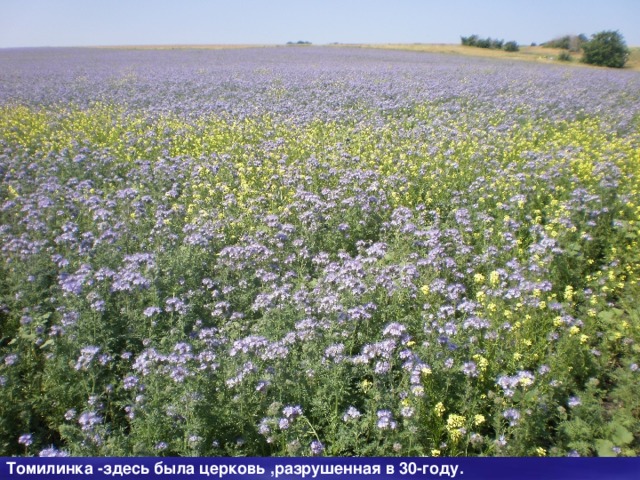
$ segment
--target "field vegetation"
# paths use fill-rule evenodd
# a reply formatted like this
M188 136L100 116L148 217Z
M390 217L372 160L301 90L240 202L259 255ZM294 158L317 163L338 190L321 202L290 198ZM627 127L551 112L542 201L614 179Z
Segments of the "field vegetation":
M420 52L310 46L306 48L135 50L79 49L0 51L0 455L173 455L634 456L640 454L640 181L640 76L631 70L608 70Z
M380 49L401 50L430 53L439 53L443 54L490 58L498 60L511 61L526 61L540 63L557 63L568 64L560 57L567 54L567 50L563 48L558 48L541 45L531 46L519 46L518 52L508 52L503 50L479 48L462 45L448 44L383 44L343 45L347 47L374 48ZM629 47L630 54L624 68L630 70L640 71L640 47ZM592 67L582 62L582 51L568 53L573 66Z

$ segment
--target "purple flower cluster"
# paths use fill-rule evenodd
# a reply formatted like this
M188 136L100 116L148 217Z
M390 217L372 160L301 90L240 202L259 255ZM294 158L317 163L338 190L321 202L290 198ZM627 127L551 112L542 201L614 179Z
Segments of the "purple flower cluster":
M586 358L604 352L599 312L616 304L619 287L636 273L620 253L634 250L630 236L640 198L633 182L640 80L633 72L567 68L539 63L513 63L412 52L323 47L225 50L120 50L72 49L0 51L0 259L4 280L0 317L7 330L0 348L0 401L25 391L43 401L23 370L35 364L46 372L46 395L55 395L45 440L16 430L0 437L18 455L25 447L75 435L56 431L62 416L83 442L41 450L40 455L113 454L112 445L135 445L136 453L212 454L208 432L216 430L216 448L228 455L265 453L321 455L347 445L373 431L390 438L375 454L443 452L454 455L463 437L431 439L446 411L487 430L470 434L472 448L483 449L494 432L497 446L512 448L484 416L516 426L528 421L519 393L539 389L531 398L555 398L579 413L580 396L546 395L559 383L560 355L578 351ZM410 452L405 438L430 439ZM623 360L632 374L638 370L636 357ZM341 455L364 454L355 447L345 446Z

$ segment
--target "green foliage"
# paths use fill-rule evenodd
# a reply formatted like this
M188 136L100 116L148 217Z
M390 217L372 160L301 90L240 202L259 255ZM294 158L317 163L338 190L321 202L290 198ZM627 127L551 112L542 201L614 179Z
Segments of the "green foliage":
M309 455L309 444L322 440L328 455L567 455L634 455L638 453L640 394L637 367L640 341L638 226L638 194L631 179L637 172L635 144L608 132L593 118L571 121L540 119L488 134L484 126L504 124L502 112L479 116L451 116L445 126L462 134L454 141L446 139L436 121L440 106L421 103L407 117L391 112L382 130L355 129L347 120L293 125L265 115L231 123L214 116L197 118L126 116L117 108L100 105L88 110L38 113L25 108L7 109L0 118L1 137L16 150L33 149L34 168L15 164L21 174L1 191L7 202L0 219L17 229L30 196L27 174L46 174L55 152L69 151L55 166L62 185L92 181L77 191L88 202L66 210L62 194L41 208L58 233L73 220L82 233L102 233L89 208L92 195L105 197L126 234L94 246L90 258L98 271L111 269L74 296L61 292L62 273L48 250L35 251L23 262L18 249L0 267L0 406L0 454L25 454L15 440L28 431L36 438L29 454L54 443L75 455ZM446 306L445 291L435 291L440 278L465 289L486 321L485 326L453 327L436 315ZM443 236L440 255L471 268L466 276L454 277L449 268L424 267L402 275L411 258L428 258L433 249L406 226ZM317 224L303 223L307 212L288 182L302 171L308 191L345 200L325 203ZM113 289L112 278L123 270L128 254L154 251L154 263L138 263L134 271L149 280L148 288ZM296 293L310 306L339 300L342 309L323 311L317 326L306 326L309 316L289 299ZM70 261L69 273L77 272L88 257L61 237L55 248ZM85 169L73 161L85 143L93 153L109 150L111 158ZM233 345L260 335L270 347L288 347L287 355L240 348ZM432 137L421 148L407 131L412 121L433 125ZM391 205L368 213L352 197L373 192ZM364 350L393 344L388 363L358 360ZM256 304L256 299L272 293L269 277L287 279L274 305ZM207 245L183 241L199 224L208 227ZM473 207L467 217L452 203L454 192L461 192ZM360 292L343 287L331 270L340 267L345 280L367 286ZM553 238L557 249L534 257L530 251ZM602 180L614 167L622 170L619 188ZM407 330L388 338L379 333L397 321ZM500 152L490 166L477 158L482 151ZM165 155L175 159L175 178L165 175ZM96 357L81 363L87 345L101 347ZM183 298L189 308L179 312L168 307L174 298ZM508 279L505 269L522 267L522 278ZM548 153L550 161L533 164L526 157ZM387 246L381 254L365 253L377 241ZM391 217L391 211L408 212L405 224ZM306 159L325 155L325 164L308 165ZM138 201L125 198L129 185L136 187ZM152 168L142 174L140 158L147 157ZM533 289L542 278L549 281L549 290ZM549 169L556 172L546 185L540 179ZM85 421L94 410L100 414L94 425ZM515 289L512 300L496 292ZM497 246L492 257L483 256L488 246ZM358 258L368 265L350 271ZM277 277L284 264L292 274ZM299 404L302 413L285 413ZM570 206L580 194L580 209ZM496 383L506 377L509 389Z
M616 68L622 68L628 59L630 52L626 44L622 35L616 31L603 31L593 35L589 41L582 46L583 50L583 62L594 65Z
M515 52L519 51L519 47L517 43L514 41L509 41L504 44L504 50L508 52Z
M486 38L482 38L475 34L468 37L461 37L461 44L465 46L472 46L480 48L493 49L498 49L496 50L504 49L505 51L514 52L519 50L517 43L514 41L510 41L505 43L504 40L498 39L493 39L490 37Z
M558 56L557 58L559 61L568 62L572 61L573 59L569 52L561 52Z
M479 39L478 35L472 34L474 35L472 35L468 37L461 37L461 44L465 46L476 46Z
M550 48L556 48L568 50L572 52L579 52L585 42L586 43L588 40L585 34L578 35L566 35L549 41L542 44L543 47Z

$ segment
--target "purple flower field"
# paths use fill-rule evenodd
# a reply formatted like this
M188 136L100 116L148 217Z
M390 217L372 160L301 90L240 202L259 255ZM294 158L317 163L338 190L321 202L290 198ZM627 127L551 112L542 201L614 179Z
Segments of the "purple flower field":
M0 429L0 455L224 456L439 456L634 456L640 454L640 287L640 74L636 72L410 52L334 47L273 47L228 50L0 49Z

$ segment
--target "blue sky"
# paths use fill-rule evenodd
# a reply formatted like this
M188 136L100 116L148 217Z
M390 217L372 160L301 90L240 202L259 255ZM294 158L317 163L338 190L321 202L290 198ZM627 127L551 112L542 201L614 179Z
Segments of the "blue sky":
M461 35L475 34L516 41L521 44L539 43L557 36L572 33L590 34L603 30L619 30L630 46L640 46L640 0L293 0L0 0L0 47L180 44L281 44L290 41L306 40L317 44L332 43L459 43Z

